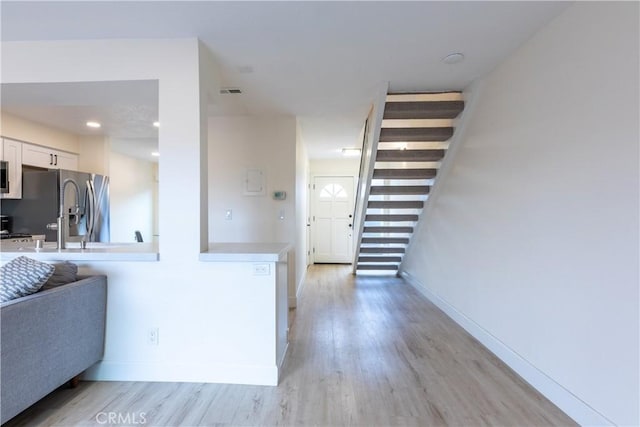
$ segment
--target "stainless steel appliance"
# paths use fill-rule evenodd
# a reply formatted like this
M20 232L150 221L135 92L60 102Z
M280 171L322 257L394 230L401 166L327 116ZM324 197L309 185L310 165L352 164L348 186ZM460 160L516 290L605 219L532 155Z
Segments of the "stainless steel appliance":
M9 184L10 186L9 179L9 166L7 161L0 161L0 193L9 193L10 191Z
M0 234L5 235L3 234L8 234L12 232L12 217L8 215L0 215Z
M110 242L109 201L109 178L106 176L66 170L23 170L23 196L20 200L2 200L2 214L13 216L13 232L18 233L46 235L46 241L57 241L57 231L47 228L48 224L55 223L60 215L60 201L65 200L62 208L66 218L64 231L67 241L81 241ZM76 197L76 188L72 185L62 185L68 181L72 181L77 184L79 198ZM64 186L65 194L61 200L61 190Z

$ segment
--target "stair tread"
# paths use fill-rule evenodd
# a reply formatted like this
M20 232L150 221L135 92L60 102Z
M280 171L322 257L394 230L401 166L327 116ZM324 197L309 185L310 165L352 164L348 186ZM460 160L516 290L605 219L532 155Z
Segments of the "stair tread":
M439 161L445 156L445 150L441 149L426 149L422 150L377 150L376 161L380 162L397 161Z
M373 178L376 179L394 179L398 180L405 179L427 179L434 178L437 173L437 169L431 168L426 168L420 169L413 168L409 169L374 169Z
M416 201L369 201L367 207L374 209L420 209L424 207L424 202L418 200Z
M388 264L373 265L371 264L358 264L357 266L357 270L398 270L398 265Z
M451 138L453 134L453 127L411 127L407 128L381 128L379 142L423 141L445 141Z
M367 214L365 217L365 221L389 222L396 221L417 221L420 216L413 214Z
M405 248L401 247L360 247L360 254L365 253L372 254L370 253L383 254L401 254L405 253Z
M393 101L385 103L384 119L427 119L446 118L450 119L458 116L464 108L464 101L424 101L402 102Z
M398 244L409 244L409 238L389 237L361 237L361 243L370 243L391 244L391 243Z
M400 262L402 261L402 257L398 256L361 256L358 258L358 262L366 262L383 263L396 262Z
M430 186L371 186L370 191L370 195L411 195L428 194L430 190Z

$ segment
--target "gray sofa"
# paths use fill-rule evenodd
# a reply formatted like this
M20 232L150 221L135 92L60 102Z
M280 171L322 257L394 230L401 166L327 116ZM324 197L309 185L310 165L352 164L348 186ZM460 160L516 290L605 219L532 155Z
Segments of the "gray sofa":
M107 286L106 276L79 276L77 281L0 304L1 327L0 346L1 370L1 422L4 423L54 390L78 375L101 359L104 351Z

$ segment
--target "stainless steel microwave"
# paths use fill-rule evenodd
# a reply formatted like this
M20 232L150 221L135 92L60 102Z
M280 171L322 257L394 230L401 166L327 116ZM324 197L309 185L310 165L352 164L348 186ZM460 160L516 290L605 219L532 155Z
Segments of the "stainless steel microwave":
M0 161L0 193L9 193L9 165L7 161Z

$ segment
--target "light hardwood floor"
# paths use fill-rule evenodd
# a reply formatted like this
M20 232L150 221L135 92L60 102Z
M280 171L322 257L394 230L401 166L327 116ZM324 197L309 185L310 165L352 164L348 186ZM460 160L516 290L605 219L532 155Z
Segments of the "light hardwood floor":
M576 425L573 421L533 389L415 290L397 277L353 277L350 266L315 265L310 267L304 294L300 301L291 330L291 340L281 383L278 387L185 383L84 382L76 389L59 389L5 425L107 425L109 413L120 417L119 425L190 426L234 425L301 425L332 426L351 425L374 426L408 425L423 426L539 426Z

